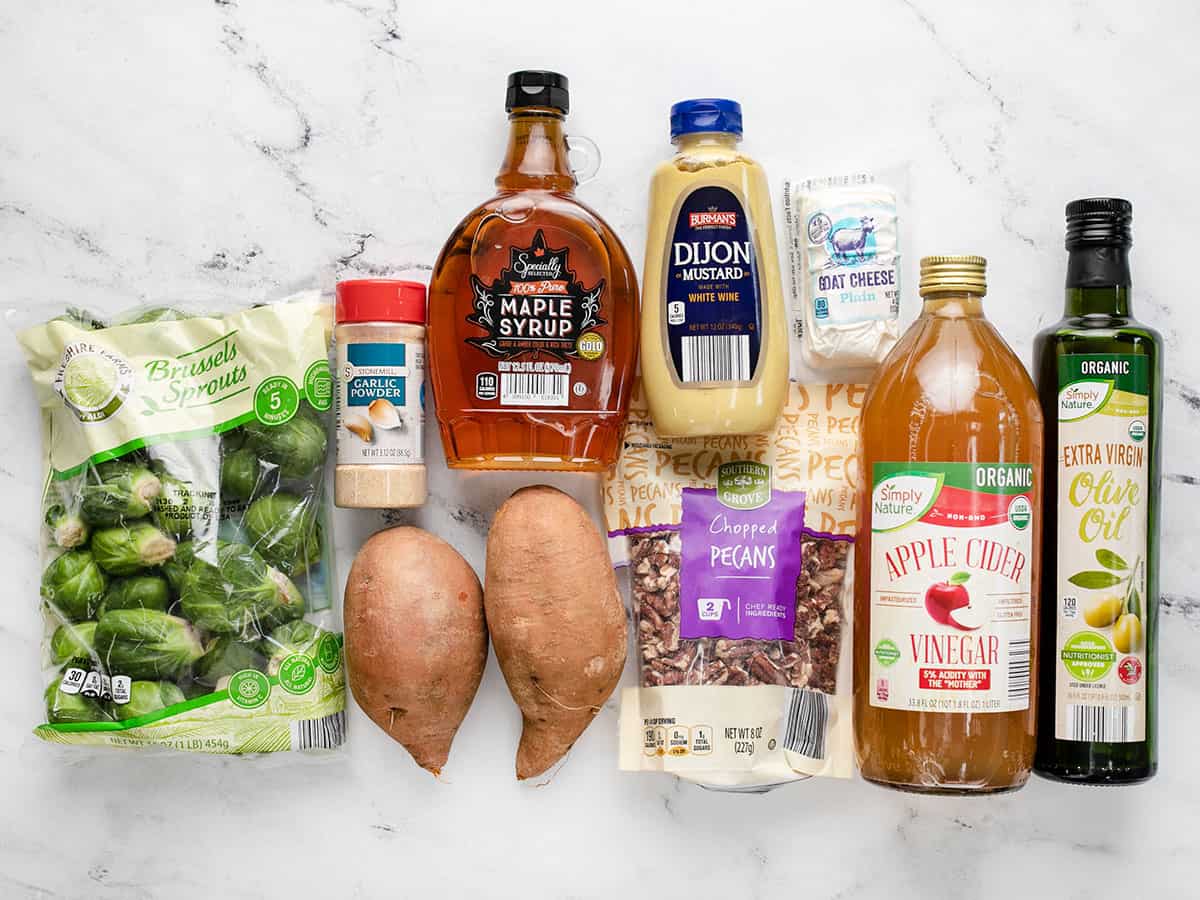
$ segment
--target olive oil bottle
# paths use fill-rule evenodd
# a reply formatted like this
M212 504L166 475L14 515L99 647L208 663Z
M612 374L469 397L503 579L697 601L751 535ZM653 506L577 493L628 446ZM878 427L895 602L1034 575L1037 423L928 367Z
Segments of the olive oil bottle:
M1096 198L1073 201L1066 207L1068 257L1065 318L1039 334L1034 345L1035 374L1045 418L1046 526L1043 530L1040 707L1035 771L1050 778L1089 784L1116 784L1143 781L1156 772L1158 564L1162 389L1162 339L1157 332L1133 319L1130 303L1131 203L1122 199Z

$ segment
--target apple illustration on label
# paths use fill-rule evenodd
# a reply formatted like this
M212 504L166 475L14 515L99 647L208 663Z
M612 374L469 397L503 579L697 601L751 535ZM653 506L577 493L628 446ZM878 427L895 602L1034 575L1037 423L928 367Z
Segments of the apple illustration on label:
M973 604L964 583L970 579L969 573L960 571L951 575L946 581L930 585L925 594L925 606L928 613L936 622L966 631L977 630L987 622L987 611Z

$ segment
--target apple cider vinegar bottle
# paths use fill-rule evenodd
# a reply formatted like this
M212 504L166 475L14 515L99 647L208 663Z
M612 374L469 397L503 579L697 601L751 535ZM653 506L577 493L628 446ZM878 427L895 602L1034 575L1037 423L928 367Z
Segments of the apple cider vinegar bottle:
M868 391L863 412L858 534L855 552L854 691L856 753L863 777L888 786L929 793L984 793L1016 789L1027 781L1035 752L1035 680L1041 516L1043 419L1034 386L1024 366L983 314L986 260L975 256L933 256L920 260L923 312L884 360Z

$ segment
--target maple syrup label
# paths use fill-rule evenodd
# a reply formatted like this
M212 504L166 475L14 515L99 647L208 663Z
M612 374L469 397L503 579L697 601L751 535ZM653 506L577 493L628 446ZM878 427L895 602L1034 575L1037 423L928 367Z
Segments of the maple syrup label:
M920 712L961 713L1004 712L1029 708L1034 515L1032 464L886 462L874 464L870 514L871 540L870 678L868 686L871 706Z
M577 366L600 359L608 350L606 339L599 329L607 323L601 314L605 283L603 277L593 285L584 285L569 266L569 247L551 248L540 228L529 245L509 247L509 262L489 284L471 274L472 310L466 320L484 332L466 341L497 361L493 369L478 372L475 379L475 400L513 407L569 407L572 396L585 396L589 386L577 377Z
M1055 684L1055 737L1060 740L1122 743L1146 740L1146 582L1149 470L1149 369L1147 357L1138 355L1072 354L1058 357L1058 503L1056 611Z
M759 279L757 250L744 202L724 186L703 185L682 196L673 217L664 270L666 313L663 336L677 383L684 387L749 384L756 378L762 339L762 286Z

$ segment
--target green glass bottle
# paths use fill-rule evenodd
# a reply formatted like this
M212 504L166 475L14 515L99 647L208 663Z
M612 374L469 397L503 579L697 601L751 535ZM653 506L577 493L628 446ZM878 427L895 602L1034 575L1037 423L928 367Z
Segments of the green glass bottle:
M1039 723L1035 771L1047 777L1086 784L1116 784L1143 781L1156 772L1158 567L1162 386L1162 338L1156 331L1134 320L1130 306L1131 203L1121 199L1097 198L1074 201L1066 206L1068 259L1065 318L1036 336L1034 348L1035 374L1045 418L1046 522L1043 547Z

